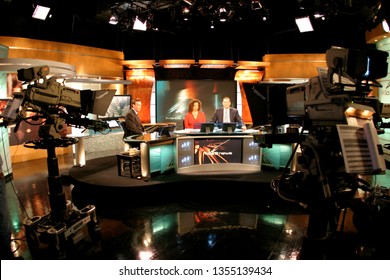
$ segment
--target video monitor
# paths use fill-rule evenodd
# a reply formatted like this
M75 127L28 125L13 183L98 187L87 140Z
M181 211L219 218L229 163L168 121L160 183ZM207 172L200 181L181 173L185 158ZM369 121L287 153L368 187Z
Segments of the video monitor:
M329 81L327 82L333 83L333 74L341 74L340 80L342 77L347 78L351 83L357 84L365 80L376 82L376 79L382 78L387 75L388 65L387 60L388 52L374 49L348 49L340 47L333 47L326 51L326 61L329 68Z
M200 130L200 132L209 133L213 132L214 130L214 123L212 122L208 122L210 123L201 123Z
M67 110L70 114L70 110L75 111L84 115L90 114L99 115L103 115L106 111L115 94L116 90L80 90L80 98L81 104L80 108L76 105L73 109L71 106L67 107ZM73 89L68 88L67 93L67 99L73 100L73 95L77 96Z
M9 122L14 122L16 119L19 113L19 108L22 104L23 100L22 98L15 98L13 99L1 99L1 107L0 116L5 120Z
M213 164L236 163L242 163L242 152L243 138L202 138L196 139L195 137L194 144L194 165L207 164Z
M131 107L131 103L132 97L131 95L114 95L105 113L105 115L99 115L98 118L101 119L108 120L112 120L120 118L124 118L129 111Z
M10 102L11 98L3 98L5 99L0 99L0 116L3 116L3 113L7 106L9 100Z
M170 137L171 137L176 128L176 125L166 125L168 126L163 126L158 128L158 135L161 137L165 137L163 136Z
M231 123L223 123L222 126L222 131L230 133L233 133L235 130L237 126L238 125L234 122L229 122Z

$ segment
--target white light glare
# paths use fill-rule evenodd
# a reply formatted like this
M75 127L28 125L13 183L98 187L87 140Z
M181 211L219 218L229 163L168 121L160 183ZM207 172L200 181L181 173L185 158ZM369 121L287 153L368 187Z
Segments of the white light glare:
M389 24L388 24L386 20L383 20L382 23L383 30L388 33L389 32L390 32Z
M136 16L133 27L133 31L134 30L146 31L147 29L147 23L146 19L143 23L138 17L139 16Z
M114 15L112 15L109 20L109 24L115 25L118 24L118 20L116 16Z
M310 20L309 16L305 16L307 17L297 18L295 20L297 25L301 33L306 32L314 31L313 27Z
M50 9L51 8L47 7L38 5L35 8L34 13L33 11L32 17L37 19L44 20L46 19L49 13Z

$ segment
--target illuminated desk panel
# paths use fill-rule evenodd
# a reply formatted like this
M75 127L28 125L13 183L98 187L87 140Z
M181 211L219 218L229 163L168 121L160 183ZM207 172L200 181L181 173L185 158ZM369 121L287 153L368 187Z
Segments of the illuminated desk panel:
M202 134L182 136L177 136L176 141L176 173L183 174L193 174L200 175L208 173L228 174L237 173L252 173L261 171L261 149L255 141L252 135L243 133L237 134L233 133L229 134L213 133L208 134Z
M175 144L175 137L158 137L158 133L147 133L149 134L131 136L126 138L125 141L129 143L130 146L139 145L140 150L141 164L141 174L142 178L147 180L151 178L151 174L155 172L163 173L175 167Z

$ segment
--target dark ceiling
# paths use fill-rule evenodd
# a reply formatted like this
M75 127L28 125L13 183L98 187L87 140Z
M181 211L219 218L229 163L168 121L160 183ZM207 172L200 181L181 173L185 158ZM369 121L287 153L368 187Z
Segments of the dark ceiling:
M332 46L340 46L350 48L365 48L365 31L370 30L376 26L383 17L389 21L389 7L376 0L333 0L328 1L290 0L260 0L261 8L253 6L251 0L220 1L202 0L185 1L181 0L128 1L96 0L41 1L33 0L1 0L0 36L12 36L62 42L123 51L126 60L145 59L159 60L166 59L195 59L252 60L261 61L264 54L285 53L323 53ZM312 19L314 32L300 33L294 19L306 13L312 17L316 11L323 14L327 20ZM34 7L38 4L51 7L51 17L44 21L31 18ZM136 31L131 28L135 15L148 20L148 31ZM228 13L227 22L219 22L218 8L225 7ZM183 21L181 10L185 5L191 9L190 21ZM112 12L119 17L119 23L115 25L107 24ZM216 28L209 28L212 20ZM263 21L263 15L267 16L267 20Z

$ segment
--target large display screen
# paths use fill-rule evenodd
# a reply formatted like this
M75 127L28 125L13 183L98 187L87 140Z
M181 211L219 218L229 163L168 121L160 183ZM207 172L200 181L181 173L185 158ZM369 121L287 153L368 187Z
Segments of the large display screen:
M194 165L205 164L233 163L242 163L242 139L237 139L215 138L210 139L194 139Z
M191 99L198 98L202 103L202 109L206 115L206 121L211 121L212 116L217 108L222 106L222 99L226 96L230 97L232 103L232 107L236 107L237 89L236 81L232 80L156 80L156 122L175 122L178 124L177 129L182 129L182 125L184 117L188 110L188 104Z

